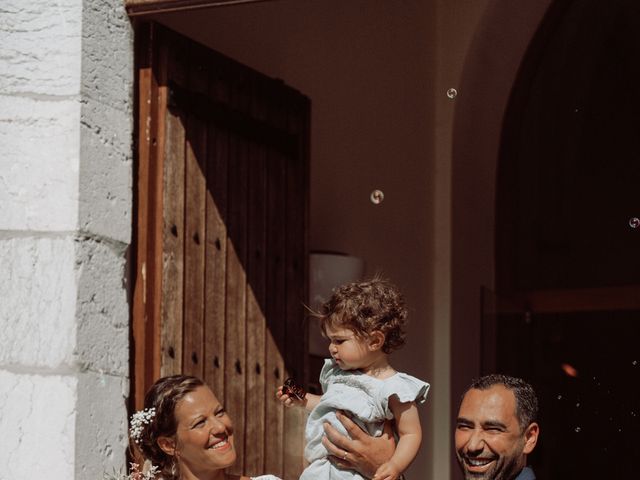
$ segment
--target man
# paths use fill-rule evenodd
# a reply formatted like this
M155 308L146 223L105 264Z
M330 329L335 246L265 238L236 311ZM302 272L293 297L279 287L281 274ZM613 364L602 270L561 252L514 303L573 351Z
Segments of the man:
M532 469L526 466L526 457L535 447L540 429L536 422L538 402L533 388L523 380L503 375L492 374L474 381L463 396L456 423L455 442L457 458L466 480L536 480ZM382 437L376 438L370 437L344 415L338 414L338 418L346 428L351 438L343 436L329 424L325 425L326 436L323 442L335 464L342 468L355 469L371 479L378 466L392 456L394 445L392 433L388 424Z
M493 374L474 381L464 394L459 410L456 424L455 439L456 455L466 480L535 480L533 469L526 466L528 456L535 448L539 433L539 427L537 423L538 402L533 388L523 380L503 375Z

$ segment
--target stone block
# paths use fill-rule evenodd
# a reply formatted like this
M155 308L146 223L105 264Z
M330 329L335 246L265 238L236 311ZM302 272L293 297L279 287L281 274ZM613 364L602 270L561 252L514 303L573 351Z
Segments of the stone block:
M0 203L2 210L0 217L0 230L34 230L38 231L59 230L71 230L77 228L78 208L78 183L80 140L80 103L76 100L53 101L14 96L0 95Z
M48 95L76 95L80 93L82 0L58 0L54 2L47 0L2 0L0 7L0 89L4 95L14 93Z
M65 480L74 478L75 435L76 413L76 396L77 382L75 377L54 375L48 376L17 374L0 369L0 433L0 464L2 468L0 478L13 479L42 479Z
M83 98L90 98L98 102L131 114L132 108L134 66L133 47L133 29L124 7L124 2L116 0L88 0L84 2L82 33L82 71L81 90Z
M126 403L129 392L128 387L128 378L114 376L92 372L86 372L78 376L78 396L77 403L75 472L77 480L92 479L102 479L104 473L111 473L124 470L126 460L125 456L128 443L128 427Z
M79 185L79 227L81 231L107 237L114 240L127 243L131 242L132 210L132 123L132 115L102 104L90 98L83 99L81 114L81 151Z
M126 245L118 243L102 241L93 237L79 237L76 242L77 294L77 344L76 348L77 360L81 365L83 370L89 370L113 375L126 376L129 370L129 308L125 281Z
M77 284L75 272L75 243L72 237L59 237L51 236L42 238L28 237L0 238L0 299L0 366L18 365L22 368L30 367L52 369L73 364L76 333L76 310Z

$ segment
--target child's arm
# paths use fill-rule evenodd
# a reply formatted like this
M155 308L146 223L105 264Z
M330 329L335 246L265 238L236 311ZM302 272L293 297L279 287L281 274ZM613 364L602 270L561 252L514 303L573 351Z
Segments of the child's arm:
M319 395L308 393L305 394L304 399L300 400L291 397L283 393L283 388L284 387L280 386L276 394L277 397L280 402L287 407L292 407L292 406L304 408L308 411L311 411L319 403L321 396Z
M396 480L408 467L416 456L421 443L422 435L421 427L417 407L415 402L409 402L401 403L396 395L392 395L389 399L389 406L394 415L399 438L395 452L390 460L386 463L380 466L374 475L373 480Z

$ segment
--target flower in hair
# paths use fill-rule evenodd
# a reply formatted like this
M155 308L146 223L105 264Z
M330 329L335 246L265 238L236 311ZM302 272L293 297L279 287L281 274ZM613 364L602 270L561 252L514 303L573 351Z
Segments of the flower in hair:
M141 469L137 463L130 463L130 474L122 473L105 474L102 480L151 480L156 479L156 475L159 475L158 467L145 463L144 467Z
M141 436L146 424L147 425L150 424L154 417L155 417L156 411L155 407L151 407L136 412L132 415L130 424L130 428L129 432L130 436L136 443L140 443Z

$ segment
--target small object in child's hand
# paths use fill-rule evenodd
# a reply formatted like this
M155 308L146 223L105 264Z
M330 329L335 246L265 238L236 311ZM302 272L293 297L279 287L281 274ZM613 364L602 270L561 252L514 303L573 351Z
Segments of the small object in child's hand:
M306 394L305 390L294 381L293 378L287 378L283 385L282 392L292 398L296 399L300 401L304 400Z

